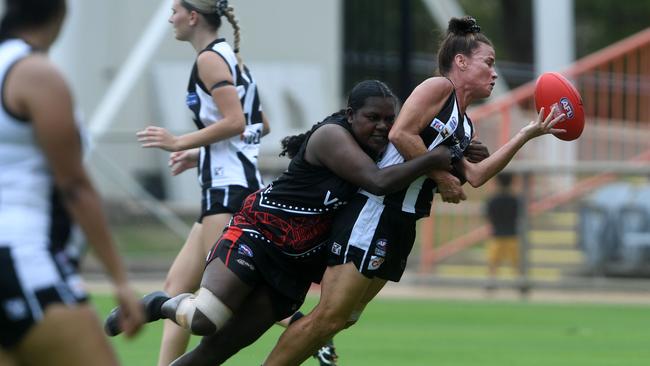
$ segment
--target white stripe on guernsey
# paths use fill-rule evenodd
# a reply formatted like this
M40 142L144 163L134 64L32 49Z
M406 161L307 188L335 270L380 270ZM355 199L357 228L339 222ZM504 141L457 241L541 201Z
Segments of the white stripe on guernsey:
M235 54L230 45L227 42L223 41L215 44L212 48L212 50L220 54L227 62L231 72L233 79L235 79L237 74L237 69L236 71L237 63L237 59ZM236 84L236 80L232 81Z
M469 136L470 140L471 140L473 133L472 129L469 122L469 117L468 119L466 115L464 117L464 128L465 134Z
M364 256L361 262L362 267L368 254L368 249L372 243L372 239L377 228L382 213L384 209L384 205L373 200L368 199L358 216L353 227L348 243L344 259L347 261L347 257L350 247L353 246L359 248L364 251Z
M423 183L427 177L425 176L421 176L414 181L409 187L405 195L404 199L402 203L402 212L415 213L415 205L422 187Z
M248 125L252 124L251 119L253 115L253 104L255 99L256 93L256 84L251 82L248 86L248 90L246 92L245 99L243 105L243 111L245 111L247 116L246 124Z

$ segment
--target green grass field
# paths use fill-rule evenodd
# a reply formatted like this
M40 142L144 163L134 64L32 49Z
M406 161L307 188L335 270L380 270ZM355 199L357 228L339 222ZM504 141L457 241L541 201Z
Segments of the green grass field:
M335 340L341 365L380 366L416 365L495 366L511 365L522 366L556 366L561 365L582 366L647 366L650 359L650 314L648 306L617 305L550 304L518 302L377 299L365 312L360 323L337 336ZM161 321L148 325L143 333L133 341L126 341L120 337L112 340L123 363L128 366L155 365L161 329ZM227 365L259 365L275 342L282 329L276 325L264 337L229 361ZM94 298L102 317L112 308L112 299L102 295ZM310 298L305 308L313 306L315 299ZM304 365L318 365L313 358Z

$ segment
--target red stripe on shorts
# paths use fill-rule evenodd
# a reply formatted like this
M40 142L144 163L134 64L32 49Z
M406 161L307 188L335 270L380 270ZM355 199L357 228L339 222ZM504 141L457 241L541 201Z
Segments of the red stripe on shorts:
M236 245L235 243L236 243L243 233L243 232L240 228L236 227L230 227L222 237L222 240L227 240L231 242L226 256L225 265L228 266L230 257L231 254Z
M226 260L226 265L227 263L231 252L236 242L241 236L243 232L239 227L231 226L226 231L218 240L215 244L210 252L208 257L207 262L210 262L215 257L218 248L223 241L230 241L230 248L228 252Z

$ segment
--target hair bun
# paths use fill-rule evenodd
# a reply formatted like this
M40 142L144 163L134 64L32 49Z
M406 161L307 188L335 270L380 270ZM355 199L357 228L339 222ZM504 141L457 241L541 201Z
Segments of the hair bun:
M466 16L462 18L451 18L448 24L448 28L447 32L450 33L463 36L470 33L480 33L481 29L474 18L470 16Z

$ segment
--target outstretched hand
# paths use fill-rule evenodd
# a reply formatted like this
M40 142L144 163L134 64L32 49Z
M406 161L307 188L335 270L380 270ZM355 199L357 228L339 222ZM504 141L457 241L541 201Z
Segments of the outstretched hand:
M558 114L558 106L554 105L549 114L544 119L544 107L541 108L535 121L532 121L521 130L527 140L529 140L539 136L551 133L552 134L566 132L566 130L553 128L557 123L566 119L566 115L563 113Z
M170 133L164 128L153 126L148 126L143 130L136 133L137 138L143 148L159 148L171 152L179 150L176 146L178 138Z

